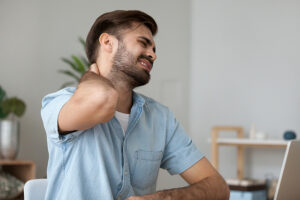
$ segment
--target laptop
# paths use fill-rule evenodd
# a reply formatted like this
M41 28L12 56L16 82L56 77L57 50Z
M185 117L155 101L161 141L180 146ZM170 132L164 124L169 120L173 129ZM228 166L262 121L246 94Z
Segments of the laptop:
M295 140L288 143L280 175L275 194L275 196L274 200L300 200L300 140Z

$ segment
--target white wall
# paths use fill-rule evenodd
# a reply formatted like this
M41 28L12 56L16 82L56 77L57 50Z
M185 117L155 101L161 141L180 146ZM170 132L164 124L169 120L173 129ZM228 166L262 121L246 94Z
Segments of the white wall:
M291 129L300 134L300 92L300 61L299 57L300 47L300 1L284 0L248 0L244 1L234 0L213 0L209 1L201 0L193 0L191 4L192 19L191 34L190 109L190 132L197 143L209 156L210 148L207 140L209 136L210 130L213 125L241 125L248 132L252 123L256 124L257 129L267 132L270 138L282 138L283 131ZM247 151L246 170L246 176L262 178L267 174L272 172L275 177L279 175L282 160L284 153L283 149L256 149ZM221 153L221 171L225 177L235 177L234 163L236 162L234 148L223 147Z
M27 107L25 115L21 119L21 141L19 159L34 160L37 165L37 177L44 177L46 173L46 168L48 156L45 135L40 116L41 99L46 94L57 90L68 78L58 73L57 70L69 67L60 61L60 57L68 57L72 54L83 53L81 46L77 40L78 36L85 37L96 17L105 12L117 9L139 9L145 11L156 19L160 30L156 38L158 58L154 65L151 83L147 86L137 90L143 93L153 97L172 108L178 118L187 129L188 121L188 85L189 67L188 63L189 39L189 1L172 0L160 1L144 1L139 0L113 1L96 0L92 1L47 1L29 0L25 1L17 0L1 0L0 6L0 84L7 92L9 96L17 96L25 100ZM172 177L161 171L158 188L174 187L185 183L177 177Z
M195 0L191 2L178 0L152 1L131 0L127 1L75 1L1 0L0 8L0 85L6 89L9 96L17 95L25 100L28 106L25 116L21 118L21 142L19 158L33 160L37 163L37 177L45 177L48 156L45 135L40 116L41 98L47 93L57 90L67 78L57 73L57 69L63 69L69 67L60 61L60 57L67 57L72 54L82 53L81 45L76 41L78 36L85 36L96 17L104 12L116 9L141 9L153 16L158 22L159 32L156 38L158 58L153 70L151 84L138 90L162 102L170 107L202 151L209 156L210 150L208 139L212 125L241 125L248 131L251 123L255 123L258 129L268 132L270 137L281 137L284 130L292 129L300 133L299 120L300 97L298 92L300 88L298 76L300 72L299 47L299 32L300 8L299 1L268 1L264 0L246 1L213 0L209 1ZM278 174L283 155L283 150L262 149L247 152L247 176L260 177L269 172ZM233 167L235 160L234 150L224 148L222 152L221 171L225 177L235 176ZM158 185L158 189L180 186L186 184L178 177L172 177L161 171Z

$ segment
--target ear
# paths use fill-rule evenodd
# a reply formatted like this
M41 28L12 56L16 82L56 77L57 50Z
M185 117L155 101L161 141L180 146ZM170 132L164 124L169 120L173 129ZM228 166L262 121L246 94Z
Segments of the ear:
M107 33L102 33L99 38L99 41L101 49L102 49L107 52L112 53L115 46L117 42L117 40L114 36Z

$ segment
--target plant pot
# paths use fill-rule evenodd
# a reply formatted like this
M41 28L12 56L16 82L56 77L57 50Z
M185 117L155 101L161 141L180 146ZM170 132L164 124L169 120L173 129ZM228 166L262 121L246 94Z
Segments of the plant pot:
M4 159L8 159L12 160L16 158L18 153L19 145L19 122L14 120L0 120L0 150L1 158Z

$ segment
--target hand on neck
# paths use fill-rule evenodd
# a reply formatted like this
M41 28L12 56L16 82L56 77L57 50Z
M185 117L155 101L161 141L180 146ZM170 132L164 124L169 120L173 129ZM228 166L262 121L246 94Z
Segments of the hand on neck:
M120 112L129 114L131 109L132 103L132 95L133 87L131 83L130 84L130 80L127 76L127 75L119 71L115 71L112 67L112 63L107 60L101 60L103 61L98 60L98 68L99 66L100 75L109 80L112 84L119 95L119 98L116 110Z
M132 94L133 88L129 81L123 74L119 72L115 73L111 71L107 77L107 79L109 79L118 93L119 95L119 100L117 106L117 111L129 114L131 109L132 103Z

